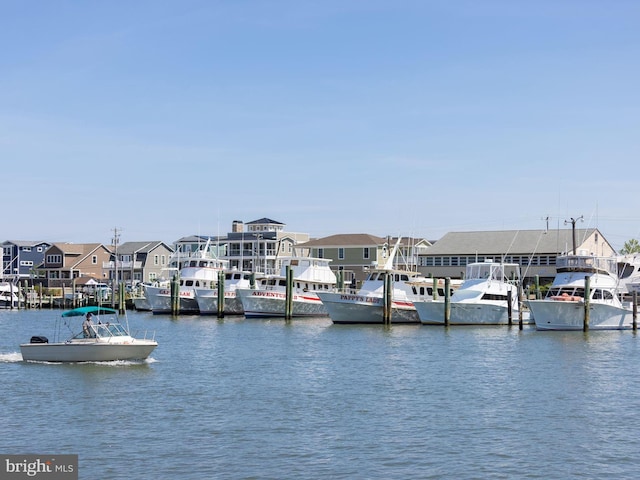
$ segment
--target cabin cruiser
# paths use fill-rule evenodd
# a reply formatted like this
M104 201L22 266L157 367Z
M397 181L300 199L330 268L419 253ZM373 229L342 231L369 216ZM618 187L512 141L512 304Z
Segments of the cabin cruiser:
M209 244L189 257L176 260L178 267L177 279L178 283L179 313L184 314L199 314L199 308L194 289L204 287L212 288L218 280L219 272L227 267L227 261L219 259L209 251ZM145 285L145 296L149 303L153 314L161 314L172 313L172 288L170 284Z
M384 286L389 276L391 281L391 323L419 323L419 319L413 303L413 299L420 288L423 292L434 285L432 281L423 277L417 272L394 268L393 264L401 239L400 237L384 264L371 270L358 290L353 287L326 292L318 293L333 323L340 324L382 324L384 320Z
M255 279L255 275L250 272L233 269L230 270L226 269L223 273L224 277L223 286L224 301L223 308L223 313L231 315L242 315L244 312L241 301L237 294L237 289L242 288L251 288ZM195 296L198 306L200 315L213 315L218 313L218 285L219 279L212 287L195 287Z
M129 332L128 325L119 324L116 310L98 306L88 306L65 311L56 323L55 337L51 343L46 336L32 336L30 342L20 345L23 361L69 362L98 362L122 360L145 360L158 345L154 338L134 338ZM70 338L61 341L61 329L66 326L72 333ZM82 318L86 319L80 328L79 322Z
M487 261L470 263L466 268L465 278L463 282L450 298L449 325L509 325L509 313L512 321L519 321L519 315L523 314L523 322L529 323L529 317L526 312L519 312L519 299L520 269L518 264ZM437 300L423 300L414 302L417 311L422 324L433 325L445 325L445 299Z
M291 317L302 317L326 316L327 312L319 297L320 293L334 288L336 284L336 276L329 266L330 259L292 256L293 257L282 257L280 274L267 276L257 281L255 288L238 288L236 292L241 301L245 317L249 318L262 317L283 317L287 315L286 309L287 291L287 271L291 272L293 282L291 296Z
M587 294L587 277L589 288L588 292L589 312L587 325L590 330L613 330L630 329L633 325L633 307L631 301L624 301L620 298L627 292L618 275L619 270L618 259L614 257L599 257L583 255L567 255L558 257L556 261L556 276L544 299L528 299L527 303L534 319L537 330L583 330L585 326L585 298Z

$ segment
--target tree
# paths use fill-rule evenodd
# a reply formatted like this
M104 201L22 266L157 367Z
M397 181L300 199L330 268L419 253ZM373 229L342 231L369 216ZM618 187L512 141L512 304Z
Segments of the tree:
M631 239L625 242L623 247L620 251L620 254L625 255L629 254L640 253L640 242L637 242L639 241L635 239Z

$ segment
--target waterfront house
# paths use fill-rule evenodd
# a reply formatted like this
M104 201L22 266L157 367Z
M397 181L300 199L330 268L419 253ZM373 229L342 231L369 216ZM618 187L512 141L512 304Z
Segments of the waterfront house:
M111 250L102 244L98 243L77 244L71 243L55 243L46 250L42 271L44 270L48 287L71 286L75 278L87 276L97 279L107 279L107 274L103 269L103 264L111 259Z
M354 280L360 282L365 279L370 269L386 262L387 256L397 242L397 237L379 237L368 234L338 234L312 240L298 246L307 250L311 256L332 259L331 266L333 270L344 270L344 279L348 282ZM395 261L397 268L408 270L415 270L419 256L427 251L431 244L428 240L402 237Z
M172 261L177 267L183 259L190 257L206 248L220 259L228 261L230 268L235 268L239 270L262 272L269 274L277 274L280 270L280 257L293 255L294 247L309 240L309 235L305 233L287 232L285 224L268 218L262 218L247 223L237 220L233 221L231 231L225 235L218 236L196 235L182 238L175 242L175 253Z
M110 259L102 265L103 272L106 272L107 277L111 283L117 283L124 282L132 287L141 282L153 282L161 278L169 278L167 271L169 260L174 251L172 247L161 241L156 241L131 241L110 248L112 252Z
M38 276L37 269L43 264L45 251L51 246L51 243L44 241L33 241L7 240L1 244L2 252L2 271L0 275L0 279L19 281L27 279L32 279Z

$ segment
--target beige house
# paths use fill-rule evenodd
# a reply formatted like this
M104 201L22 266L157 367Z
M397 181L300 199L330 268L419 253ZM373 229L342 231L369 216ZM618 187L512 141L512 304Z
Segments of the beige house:
M102 268L104 262L108 262L111 256L111 251L105 246L99 243L78 244L70 243L55 243L45 251L43 267L47 281L49 287L71 286L72 279L87 276L96 279L106 279L107 275Z
M420 256L418 270L426 276L445 277L463 279L467 263L487 261L517 263L521 266L521 277L530 284L537 275L541 282L551 282L556 275L556 256L574 252L579 255L610 256L616 252L598 229L573 229L552 230L515 230L460 232L449 232Z

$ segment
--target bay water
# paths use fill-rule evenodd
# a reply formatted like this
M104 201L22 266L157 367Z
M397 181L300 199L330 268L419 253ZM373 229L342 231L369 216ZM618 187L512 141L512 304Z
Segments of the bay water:
M329 318L250 320L240 317L162 316L129 311L131 331L154 331L159 344L148 361L80 364L23 363L18 348L33 335L52 336L57 310L15 311L0 311L0 454L78 454L80 479L498 479L637 478L640 474L640 381L637 374L640 340L635 332L537 332L534 327L469 327L333 325Z

